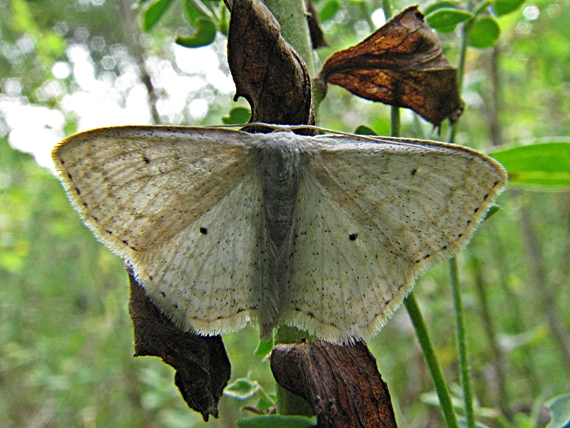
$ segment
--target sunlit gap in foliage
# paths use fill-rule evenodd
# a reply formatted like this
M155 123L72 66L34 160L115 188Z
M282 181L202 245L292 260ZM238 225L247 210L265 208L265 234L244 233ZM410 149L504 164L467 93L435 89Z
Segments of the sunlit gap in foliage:
M93 37L90 42L69 44L66 50L67 61L56 62L51 69L52 78L43 83L36 91L36 99L54 107L41 106L21 94L21 84L18 78L3 78L0 84L3 93L0 97L0 116L6 121L0 128L0 135L8 135L9 145L18 150L33 154L41 166L54 169L49 154L56 143L68 133L63 129L72 116L77 122L77 131L106 126L130 124L147 124L152 121L145 86L141 81L136 63L122 44L116 44L106 47L102 37ZM234 92L234 86L223 58L225 54L225 40L221 39L218 43L210 46L191 50L172 44L169 55L174 59L151 56L146 57L146 64L158 94L157 107L163 124L190 125L197 124L207 116L211 104L216 104L219 97L226 98ZM93 53L94 44L106 53L96 60Z

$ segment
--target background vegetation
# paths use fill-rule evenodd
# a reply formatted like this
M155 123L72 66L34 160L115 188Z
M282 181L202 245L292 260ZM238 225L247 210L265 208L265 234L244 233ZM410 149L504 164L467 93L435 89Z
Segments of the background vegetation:
M225 39L219 32L212 46L188 50L174 45L174 35L188 36L192 30L179 0L150 32L142 33L142 13L125 0L57 0L49 1L0 0L0 418L6 426L157 427L187 427L204 425L199 416L188 410L173 384L173 371L155 358L132 358L132 326L127 313L128 285L121 261L97 243L72 210L57 180L46 167L46 155L58 139L79 129L125 123L219 124L234 106L233 89L225 61ZM478 418L489 426L543 427L547 418L541 407L547 398L570 391L570 321L568 284L570 261L570 201L567 193L511 188L498 200L503 209L484 224L459 259L471 366ZM487 152L498 146L554 141L570 133L570 2L566 0L525 1L517 10L497 20L502 34L494 48L468 50L464 92L467 109L462 117L456 141ZM388 384L401 427L442 427L441 413L434 405L433 387L406 312L402 309L370 345ZM419 280L414 292L424 314L449 385L458 384L452 305L447 267L444 263ZM318 51L317 68L333 52L355 44L371 32L381 1L315 1L329 46ZM363 124L386 136L389 132L389 108L358 99L339 88L331 88L320 110L320 126L348 132ZM232 364L232 379L249 376L271 393L275 387L267 363L254 355L258 332L250 328L224 338ZM233 427L243 405L256 403L257 397L241 401L226 397L221 400L220 417L208 425ZM439 138L426 123L403 111L402 136ZM455 32L441 35L450 63L458 62L458 36ZM401 0L393 5L398 10L410 3ZM501 408L511 420L499 417Z

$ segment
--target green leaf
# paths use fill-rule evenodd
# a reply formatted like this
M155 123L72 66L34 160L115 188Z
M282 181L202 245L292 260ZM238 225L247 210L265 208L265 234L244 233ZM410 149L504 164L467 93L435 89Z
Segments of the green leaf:
M235 398L242 400L252 397L260 388L259 384L255 381L245 378L241 378L236 380L224 389L224 394L230 397Z
M189 21L192 26L196 26L197 22L200 18L204 18L214 20L214 15L210 9L200 0L184 0L185 6L186 15ZM219 1L213 0L205 0L209 3L219 3ZM227 10L224 6L221 10Z
M268 398L272 398L271 397L267 395L263 395L258 401L255 407L260 410L264 412L266 412L271 408L275 406L275 400L272 401Z
M329 20L333 18L339 10L340 6L339 2L336 0L329 0L324 6L321 10L319 14L319 19L321 23Z
M364 125L359 125L354 132L354 134L361 135L377 135L377 134L373 129L369 127Z
M224 7L221 7L221 9L219 21L219 26L218 31L227 37L228 36L229 28L229 20L227 17L227 9L224 5Z
M491 206L485 216L484 221L488 220L489 218L499 211L502 210L502 207L494 204L494 205Z
M277 415L262 415L264 416L251 417L238 420L236 424L238 428L307 428L316 426L317 421L316 417L293 416Z
M191 36L186 37L182 36L176 36L175 42L180 45L186 47L199 47L206 46L210 44L214 41L216 35L217 29L216 24L209 19L205 18L201 18L196 21L197 27L195 33Z
M549 411L551 415L551 420L547 427L548 428L565 428L570 426L570 393L565 395L561 395L554 397L546 402L545 406Z
M223 124L244 124L248 122L251 116L251 112L248 108L242 107L236 107L230 111L228 116L222 117Z
M476 48L487 48L493 46L497 41L500 35L500 28L495 18L489 16L485 16L477 19L471 29L469 35L469 45Z
M200 8L196 6L194 1L192 0L186 0L185 3L185 7L186 15L189 21L192 26L196 26L198 19L205 17L204 13L202 12Z
M430 27L440 32L450 32L454 30L458 24L467 20L473 17L471 13L463 10L451 8L439 8L425 17Z
M537 143L501 150L490 154L491 157L502 163L509 173L509 180L511 185L526 186L551 189L558 189L570 187L570 139L566 139L553 142Z
M517 9L523 4L525 0L495 0L493 7L498 16L502 16L511 13Z
M445 8L458 9L458 5L457 2L445 0L444 0L432 3L423 9L424 16L426 16L439 9Z
M271 353L272 350L274 345L274 341L273 334L269 340L260 340L258 344L257 348L255 351L255 355L260 357L264 357ZM225 119L224 117L223 120Z
M173 2L173 0L158 0L150 5L147 9L144 14L144 20L143 25L144 31L149 31L160 19Z

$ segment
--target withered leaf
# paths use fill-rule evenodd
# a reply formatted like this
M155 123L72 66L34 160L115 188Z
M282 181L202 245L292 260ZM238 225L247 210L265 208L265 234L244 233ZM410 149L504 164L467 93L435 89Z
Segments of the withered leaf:
M410 6L394 17L369 37L356 46L335 53L325 63L318 78L322 82L338 85L363 98L399 107L410 108L437 127L447 118L453 123L458 120L464 105L459 94L456 69L450 65L444 55L442 46L437 36L424 21L423 16L416 6Z
M311 40L312 48L316 50L321 47L326 47L328 45L325 39L318 19L318 15L314 7L312 0L309 0L307 4L307 21Z
M395 417L388 390L378 371L375 359L369 351L364 342L358 342L353 345L340 345L319 340L298 344L275 346L271 356L271 368L277 382L285 389L304 398L312 407L318 421L318 427L368 427L391 428L396 427Z
M126 267L129 274L131 294L129 304L129 311L134 325L135 345L135 356L157 356L176 370L175 377L175 383L190 408L202 414L204 421L208 421L210 414L218 418L218 411L217 406L230 377L230 363L220 336L205 337L181 330L156 308L146 295L143 288L137 283L129 266Z
M303 60L296 52L281 36L279 24L261 0L233 0L228 40L228 62L236 87L235 99L242 97L246 98L251 106L252 113L251 122L261 122L279 124L313 124L310 78Z

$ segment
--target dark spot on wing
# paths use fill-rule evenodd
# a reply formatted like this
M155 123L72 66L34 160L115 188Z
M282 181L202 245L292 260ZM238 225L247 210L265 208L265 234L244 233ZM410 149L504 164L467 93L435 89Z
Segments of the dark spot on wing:
M353 233L349 234L349 237L350 241L355 241L357 239L358 235L357 233Z
M199 231L200 231L201 234L206 235L208 234L208 229L204 227L200 227Z
M418 171L416 170L418 169L414 169L410 172L413 177L416 173Z
M131 246L127 240L123 240L122 242L130 248L135 251L136 251L136 248Z
M150 162L150 161L144 154L143 157L143 161L147 164L151 163Z
M75 189L78 195L81 195L81 192L79 188L75 187Z
M72 175L68 172L68 174L67 174L70 180L72 181L73 179Z

